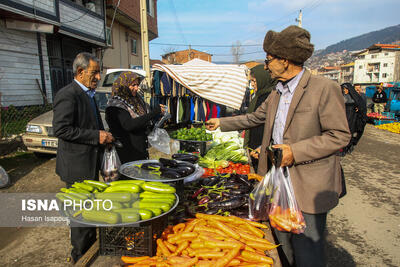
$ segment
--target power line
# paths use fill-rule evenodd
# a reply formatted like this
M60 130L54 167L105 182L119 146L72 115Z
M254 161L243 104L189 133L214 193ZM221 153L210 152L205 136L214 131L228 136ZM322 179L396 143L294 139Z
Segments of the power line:
M232 47L232 43L231 45L217 45L199 44L191 44L192 48L193 46L202 47ZM177 46L187 46L187 44L180 44L162 43L150 43L150 45L160 45ZM252 45L242 45L240 46L253 47L260 47L263 45L259 44L254 44Z
M265 51L254 51L256 52L252 52L240 53L238 54L239 56L244 55L252 54L265 53ZM233 54L211 54L214 56L233 56Z
M172 8L173 14L175 19L175 23L178 30L182 38L183 42L187 45L187 42L184 35L180 24L178 18L176 11L176 10L173 0L171 0L169 1Z

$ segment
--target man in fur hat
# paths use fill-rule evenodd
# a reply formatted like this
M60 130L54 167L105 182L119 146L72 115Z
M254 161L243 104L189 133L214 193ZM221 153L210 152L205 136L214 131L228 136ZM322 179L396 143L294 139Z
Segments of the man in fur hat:
M209 120L207 124L209 131L221 127L221 131L228 131L252 128L265 123L263 142L259 150L259 159L258 174L265 175L270 168L273 161L267 154L267 149L271 144L275 149L280 148L283 154L280 167L287 167L286 176L292 183L296 199L304 217L306 225L304 233L298 234L281 231L274 229L274 233L280 245L279 250L281 259L284 266L325 266L324 245L324 232L326 224L327 212L337 206L342 187L342 180L339 161L336 152L347 145L351 139L346 117L344 102L339 84L320 76L313 75L303 67L303 63L312 55L314 47L310 42L310 33L304 29L296 26L290 26L280 32L269 31L266 35L263 46L266 53L265 68L270 72L271 76L279 81L275 88L266 100L255 112L240 116Z

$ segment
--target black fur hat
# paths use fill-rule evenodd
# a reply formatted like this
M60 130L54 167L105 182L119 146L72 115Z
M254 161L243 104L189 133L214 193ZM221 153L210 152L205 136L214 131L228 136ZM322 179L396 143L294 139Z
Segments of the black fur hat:
M303 64L312 54L314 50L314 45L310 43L311 34L306 30L297 26L292 25L288 27L280 32L271 31L273 30L268 31L264 39L263 48L266 53L271 54L275 56L289 60L297 64Z

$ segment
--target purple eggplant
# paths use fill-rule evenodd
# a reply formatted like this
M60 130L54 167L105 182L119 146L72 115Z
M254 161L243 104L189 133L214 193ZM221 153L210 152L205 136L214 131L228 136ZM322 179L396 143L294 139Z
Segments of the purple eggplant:
M237 196L239 197L234 197L224 201L218 202L212 202L208 203L208 207L212 209L213 208L217 208L225 210L228 210L235 209L244 205L247 200L243 197L241 196Z
M197 198L197 196L203 192L204 192L208 191L203 187L202 187L196 191L192 196L192 198Z
M198 204L201 205L202 205L209 202L211 199L207 196L203 197L203 198L199 200Z
M159 158L159 162L164 166L172 168L176 168L178 164L179 163L175 160L168 159L164 158Z
M189 162L195 164L198 160L199 158L196 156L191 154L181 153L177 153L179 154L174 154L173 153L172 158L176 160Z

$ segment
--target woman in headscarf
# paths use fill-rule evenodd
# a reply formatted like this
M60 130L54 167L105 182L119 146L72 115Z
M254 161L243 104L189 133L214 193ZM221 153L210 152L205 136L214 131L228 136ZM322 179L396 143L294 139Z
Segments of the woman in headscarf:
M150 130L152 124L152 120L165 111L165 106L161 105L151 112L148 106L143 99L138 93L140 81L143 79L135 73L127 71L120 74L113 84L112 89L112 98L108 101L108 105L105 111L105 117L110 130L114 137L122 143L122 148L116 148L119 157L122 164L131 161L147 159L149 155L147 150L148 146L147 141L147 136Z
M270 93L275 87L277 82L271 78L270 73L264 69L264 64L261 64L254 67L250 70L250 81L252 84L255 91L254 97L252 99L247 110L247 113L251 113L255 111L267 98ZM264 129L264 124L263 124L251 129L245 131L244 146L250 148L251 152L250 153L253 167L257 172L258 160L258 155L259 151L262 141Z

